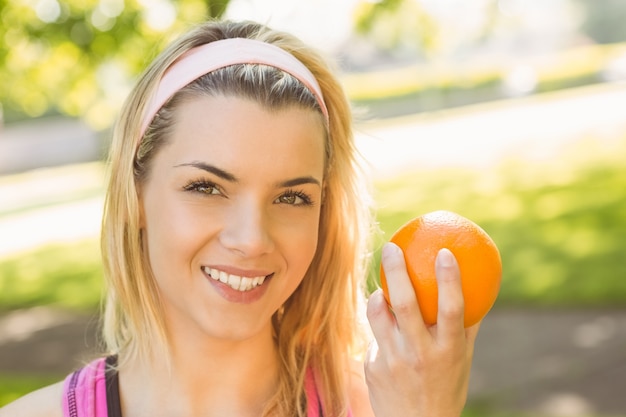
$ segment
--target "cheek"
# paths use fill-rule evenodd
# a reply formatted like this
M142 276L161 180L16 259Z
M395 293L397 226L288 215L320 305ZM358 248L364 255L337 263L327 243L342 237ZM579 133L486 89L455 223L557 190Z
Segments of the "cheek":
M318 243L319 215L305 221L303 221L287 229L282 240L282 246L285 257L292 267L297 269L299 274L303 277L315 255Z
M201 237L199 233L198 221L194 221L194 215L185 206L178 204L171 200L164 199L158 202L152 202L145 214L145 238L146 247L155 277L158 281L164 273L171 275L173 271L182 272L185 265L191 265L190 261L193 256L195 248L200 244Z

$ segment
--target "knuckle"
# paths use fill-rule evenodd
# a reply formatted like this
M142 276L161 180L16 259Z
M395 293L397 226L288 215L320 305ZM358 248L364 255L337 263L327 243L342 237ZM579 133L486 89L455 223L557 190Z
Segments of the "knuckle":
M462 302L458 303L448 303L439 306L439 313L442 318L448 320L458 320L463 318L464 314L464 306Z
M398 300L392 304L392 308L393 312L396 316L401 316L405 317L413 314L416 307L415 302L408 300Z

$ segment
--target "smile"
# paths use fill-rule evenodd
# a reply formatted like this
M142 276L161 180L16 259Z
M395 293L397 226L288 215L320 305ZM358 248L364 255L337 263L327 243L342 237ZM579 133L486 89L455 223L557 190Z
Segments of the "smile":
M214 280L222 282L235 290L244 292L249 291L263 284L267 276L247 277L243 277L231 274L211 268L206 267L202 267L203 272Z

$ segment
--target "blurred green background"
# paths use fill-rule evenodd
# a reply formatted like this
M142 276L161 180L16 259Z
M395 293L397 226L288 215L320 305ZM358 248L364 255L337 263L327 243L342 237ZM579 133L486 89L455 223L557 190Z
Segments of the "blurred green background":
M0 0L0 149L11 159L9 142L27 127L51 120L67 120L86 126L105 152L110 126L135 77L167 40L194 23L213 16L256 19L295 33L335 58L357 115L357 135L378 140L378 150L388 150L392 161L403 152L414 156L398 170L384 170L374 161L374 191L380 230L376 248L401 225L416 215L439 209L453 210L478 223L493 237L501 252L504 268L502 289L494 310L624 309L626 305L626 263L624 259L626 211L626 116L619 116L610 104L593 109L603 117L561 111L559 120L527 120L546 132L541 137L515 138L521 149L505 146L518 126L500 120L498 111L513 102L516 108L550 106L626 89L626 5L618 0L570 0L530 2L520 0L442 1L400 0L292 3L285 1L125 0ZM101 158L91 156L68 165L51 163L20 170L19 164L3 170L0 156L0 295L0 332L3 317L42 306L75 314L95 314L103 287L97 236L105 168ZM475 120L481 114L493 115L491 130L503 132L497 146L508 152L490 154L495 145L480 141L480 130L453 131L454 139L415 134L402 142L384 141L395 126L451 125L461 120ZM0 405L66 375L27 372L6 374L0 369ZM470 398L466 416L525 416L529 411L493 409ZM459 147L468 159L492 155L485 163L461 163L449 156ZM376 287L379 255L375 251L369 289ZM546 147L550 152L530 157L519 149L540 151ZM553 126L570 126L574 129L552 133ZM42 143L46 142L45 127L35 134ZM318 31L321 19L328 20L329 30ZM39 147L30 146L26 155L34 157ZM581 123L588 117L595 125ZM364 156L375 160L376 152Z

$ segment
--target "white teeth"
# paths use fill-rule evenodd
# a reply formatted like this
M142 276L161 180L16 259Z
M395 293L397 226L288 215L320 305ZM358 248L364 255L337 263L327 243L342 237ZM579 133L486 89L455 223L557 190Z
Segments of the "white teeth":
M240 290L240 286L242 278L239 276L233 275L229 275L228 281L228 285L232 287L233 289Z
M202 267L203 271L213 279L219 281L228 285L232 288L239 291L248 291L264 283L265 276L249 277L243 277L226 273L218 270L206 267Z

